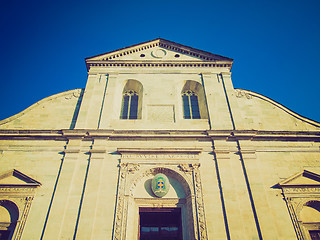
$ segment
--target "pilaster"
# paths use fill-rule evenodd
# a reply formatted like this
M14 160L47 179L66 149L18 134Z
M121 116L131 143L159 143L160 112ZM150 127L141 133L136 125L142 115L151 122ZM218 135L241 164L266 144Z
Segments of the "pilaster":
M79 223L78 230L76 234L79 239L100 239L97 236L103 227L100 224L101 221L99 221L100 212L103 211L103 206L100 204L107 205L106 201L103 197L101 188L107 186L104 186L103 181L106 181L107 177L104 173L104 162L106 158L106 150L108 138L104 138L100 139L94 139L90 152L90 166L88 172L83 200L83 202L79 219ZM106 226L111 223L105 223ZM99 227L101 229L94 229Z
M208 113L211 125L211 129L216 129L214 130L223 129L232 129L232 124L227 104L225 100L225 96L223 86L221 80L216 73L202 73L202 82L205 92L206 100L208 108Z
M118 73L109 73L108 76L108 84L106 93L104 98L103 101L101 112L101 117L99 125L100 130L101 129L106 129L110 128L111 123L112 119L116 119L120 120L120 112L122 100L122 97L123 85L117 81L118 79Z
M222 72L219 77L220 77L222 82L223 82L225 94L225 101L228 105L229 110L229 114L233 125L234 125L234 129L238 129L237 126L238 126L237 123L238 120L241 120L241 116L238 109L239 109L238 103L236 95L236 91L234 89L231 77L231 72Z
M59 239L63 236L64 239L72 239L74 236L80 205L81 198L83 193L84 182L88 163L88 159L84 156L80 158L80 152L82 137L77 139L70 139L66 147L63 161L58 178L56 191L54 192L52 205L50 210L46 227L43 239Z
M214 141L214 150L221 182L221 186L223 195L227 224L231 239L259 239L259 237L255 222L254 214L253 214L244 174L242 169L241 160L238 153L238 149L235 142Z
M101 113L105 96L107 85L107 74L90 74L89 72L87 83L85 90L79 113L78 118L76 125L76 129L97 129L99 125L101 117Z

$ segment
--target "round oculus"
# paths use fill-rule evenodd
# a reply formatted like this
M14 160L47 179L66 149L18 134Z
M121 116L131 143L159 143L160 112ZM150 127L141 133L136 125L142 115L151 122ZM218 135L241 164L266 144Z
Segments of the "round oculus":
M160 198L163 197L168 193L170 186L169 180L165 174L159 173L154 176L151 182L151 186L152 190L155 195L156 196Z
M163 58L167 53L165 50L161 49L155 49L157 50L153 50L151 53L152 57L157 58Z

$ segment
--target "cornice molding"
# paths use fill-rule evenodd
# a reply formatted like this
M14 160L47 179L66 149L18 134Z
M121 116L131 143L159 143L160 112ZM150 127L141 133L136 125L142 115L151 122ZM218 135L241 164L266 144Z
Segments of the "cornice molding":
M117 58L157 47L159 47L193 57L200 59L197 63L201 66L195 66L197 67L205 67L206 63L211 62L211 67L220 67L217 65L225 65L225 67L229 67L231 70L233 59L222 56L190 47L170 41L163 39L159 38L150 41L130 46L124 48L90 57L85 59L88 71L91 67L95 66L112 67L124 67L122 60L118 61ZM194 64L185 64L181 61L175 62L179 65L173 64L171 66L169 62L154 64L148 61L141 62L137 61L137 62L124 64L128 67L182 67L183 64L185 68L186 67L194 67ZM108 63L106 62L116 61L118 63ZM218 62L220 64L212 64ZM131 62L129 61L123 61L126 62ZM202 64L203 61L205 64Z
M102 57L100 60L106 61L114 59L123 56L128 55L148 49L156 47L160 47L180 53L199 58L206 61L211 61L222 60L232 62L233 59L201 50L167 40L159 38L153 40L133 45L120 49L90 57L86 58L86 63L92 59L96 59Z
M320 131L270 131L248 130L208 130L204 131L198 130L191 131L185 130L126 130L117 130L107 129L103 130L95 129L76 129L70 130L66 129L62 130L20 130L0 129L0 140L4 140L15 139L20 140L27 139L56 140L66 140L79 138L85 140L99 139L112 140L127 140L150 139L170 139L175 138L180 140L185 139L189 140L192 139L220 140L233 141L241 140L260 141L320 141Z
M91 67L109 67L140 68L194 68L227 68L231 69L232 66L233 65L227 62L221 62L217 63L209 62L201 63L197 62L181 61L178 62L174 61L163 62L155 61L147 61L149 62L143 61L125 61L109 62L93 61L88 61L87 64L88 71Z

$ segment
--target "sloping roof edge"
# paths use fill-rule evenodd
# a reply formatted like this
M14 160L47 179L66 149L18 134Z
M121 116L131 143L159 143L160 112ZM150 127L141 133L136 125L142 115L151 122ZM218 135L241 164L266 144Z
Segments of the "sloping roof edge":
M221 55L214 54L209 52L194 48L181 44L171 41L161 38L158 38L144 42L132 45L122 48L100 54L85 58L85 61L92 60L90 59L94 58L108 54L111 54L116 53L122 51L126 49L137 47L141 45L144 45L149 43L156 42L166 44L174 45L174 46L183 50L195 52L197 52L201 54L213 57L219 58L224 61L228 61L232 62L234 60L231 58L225 57Z
M240 89L238 88L234 90L240 90L246 92L250 95L261 99L270 103L282 110L286 112L292 116L302 121L310 124L317 127L320 127L320 122L318 122L314 120L303 116L295 112L287 107L276 101L259 93L244 89Z

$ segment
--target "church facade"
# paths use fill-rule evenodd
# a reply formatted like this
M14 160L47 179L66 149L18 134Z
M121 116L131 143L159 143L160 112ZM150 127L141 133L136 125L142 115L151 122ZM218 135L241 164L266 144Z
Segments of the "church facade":
M77 89L57 94L41 100L15 116L0 121L0 239L53 239L113 239L117 240L152 239L206 240L211 239L299 239L313 240L320 239L320 160L320 123L301 116L269 98L248 90L234 89L231 78L232 59L200 50L163 39L156 39L85 59L89 76L85 89Z

